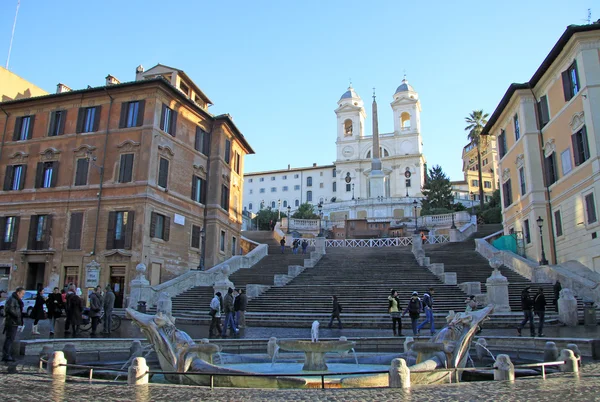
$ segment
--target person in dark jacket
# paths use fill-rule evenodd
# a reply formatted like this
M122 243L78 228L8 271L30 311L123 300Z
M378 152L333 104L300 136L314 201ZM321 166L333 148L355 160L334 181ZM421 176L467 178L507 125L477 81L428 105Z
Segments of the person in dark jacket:
M558 306L558 302L562 288L560 281L557 280L555 284L554 283L553 291L554 295L553 302L555 310L557 313L559 311Z
M527 286L521 293L521 304L524 316L524 318L520 324L517 328L518 335L521 336L522 334L522 330L529 320L530 326L531 337L535 337L535 328L534 324L533 311L534 303L531 297L530 292L531 287Z
M11 362L15 361L11 352L12 345L16 337L17 331L18 329L24 327L22 313L24 305L22 299L25 293L24 288L18 287L14 293L7 300L5 306L5 319L3 332L5 336L5 341L3 347L3 354L2 361L7 362Z
M104 327L103 334L110 334L112 326L112 313L114 308L115 300L115 295L110 284L105 287L105 294L103 299L104 317L104 321L103 323Z
M38 325L40 320L44 320L46 318L44 310L44 305L46 304L46 300L43 295L43 288L38 288L34 306L31 313L31 318L35 319L32 328L32 335L39 335L38 329Z
M225 323L223 327L222 333L222 337L225 338L227 333L227 328L231 326L231 334L233 335L238 334L239 330L235 327L234 312L234 302L233 289L228 287L228 292L224 299L223 304L223 308L225 316Z
M64 308L63 299L58 287L54 287L53 292L48 297L46 302L48 310L48 315L52 322L52 327L50 331L50 335L54 335L56 325L56 321L61 317L62 313L62 309Z
M306 253L308 246L308 242L304 239L301 244L302 250L302 254L306 254Z
M91 294L89 299L90 303L90 310L89 315L91 319L92 326L91 331L91 335L96 335L97 327L101 316L103 304L103 299L101 293L101 287L97 286Z
M281 254L284 254L285 250L286 239L284 236L280 241L281 250Z
M81 291L78 287L77 289L68 299L68 316L72 329L72 336L74 337L79 334L79 328L82 323L83 304L83 300L81 298Z
M240 289L239 291L239 295L236 299L236 303L237 302L239 298L239 309L237 310L237 314L236 321L238 325L238 328L246 328L245 315L246 310L248 301L246 293L244 289Z
M539 322L538 323L538 337L544 337L543 330L544 325L545 313L547 303L542 288L539 288L537 293L534 299L534 312L538 317Z
M71 297L75 294L76 289L74 285L72 284L68 286L68 288L65 299L65 306L66 318L64 327L64 331L65 335L70 333L71 325L71 315L69 310L70 308L70 301Z
M428 292L424 293L424 296L422 300L424 311L426 315L425 319L422 323L418 325L417 330L418 334L422 328L429 323L430 325L430 334L433 335L435 334L434 318L433 313L433 300L434 288L430 287Z
M332 296L332 311L330 321L328 325L328 328L332 328L332 326L334 318L336 318L338 322L338 325L339 329L342 329L342 323L340 318L340 314L342 310L342 308L338 300L337 296L333 295L335 296Z
M411 319L411 323L412 327L413 335L418 335L417 323L420 316L420 312L422 311L422 302L418 295L418 292L414 291L412 294L411 298L408 303L407 307L402 314L403 316L408 312Z

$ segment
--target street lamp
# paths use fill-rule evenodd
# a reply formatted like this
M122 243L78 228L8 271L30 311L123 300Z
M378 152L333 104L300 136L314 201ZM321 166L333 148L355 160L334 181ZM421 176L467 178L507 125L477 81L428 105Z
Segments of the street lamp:
M203 271L205 266L205 244L206 234L204 226L203 226L200 232L201 240L201 254L199 264L197 268L198 270Z
M287 219L287 226L288 226L287 230L287 234L290 234L291 232L290 228L291 222L291 207L292 206L288 205L287 210L288 210Z
M472 192L470 192L471 200L471 215L474 215L474 206L475 194Z
M542 231L543 225L544 220L543 220L540 215L536 221L539 228L540 233L541 253L541 258L539 262L539 265L548 265L548 262L545 256L544 244L543 239Z
M319 232L318 236L320 237L322 236L322 232L321 221L323 215L322 212L322 203L321 201L318 205L319 217Z
M452 222L451 229L457 229L457 228L455 224L454 215L455 215L453 211L452 216Z
M355 198L354 193L354 186L355 186L353 182L352 184L352 200L356 199Z
M418 203L415 199L413 202L413 203L415 219L415 229L414 233L417 234L419 233L417 223L417 209Z
M278 199L278 222L282 221L281 220L280 212L281 206L281 199Z

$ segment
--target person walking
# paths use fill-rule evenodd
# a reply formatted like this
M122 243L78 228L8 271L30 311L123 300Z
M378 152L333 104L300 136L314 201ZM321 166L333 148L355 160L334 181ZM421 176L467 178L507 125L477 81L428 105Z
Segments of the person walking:
M246 328L245 315L245 314L247 307L248 301L245 289L240 289L240 293L238 297L239 301L239 309L237 312L237 318L238 328Z
M64 333L66 334L70 334L71 325L70 302L71 297L75 294L75 286L71 284L68 288L65 299L65 308L66 318L64 328Z
M234 317L233 315L235 328L239 328L238 316L238 312L240 307L239 290L240 289L234 289L233 295L234 299Z
M543 292L543 288L540 287L538 290L536 295L534 299L534 312L538 317L538 337L544 337L543 331L545 316L545 312L547 303Z
M91 331L91 335L95 336L98 325L102 312L103 303L103 299L101 293L101 287L97 286L91 294L89 299L90 303L90 310L89 315L91 319L92 326Z
M221 292L216 292L213 298L210 303L210 310L209 314L211 317L211 323L209 329L209 337L218 336L222 332L221 323ZM216 328L216 334L214 331Z
M223 304L223 308L225 316L225 322L222 331L222 337L226 339L227 330L230 326L232 335L236 335L239 331L235 326L234 313L234 304L233 289L229 287L227 294L224 298Z
M40 335L38 329L39 321L45 319L46 317L44 310L44 305L46 304L46 300L43 295L43 288L39 287L37 290L37 292L34 306L31 313L31 317L34 321L32 328L32 335Z
M82 323L83 301L80 296L82 295L81 291L78 287L75 292L68 298L69 310L68 314L69 320L72 330L72 336L74 337L79 334L79 328Z
M281 250L281 254L284 254L285 250L285 246L286 240L285 235L280 241Z
M57 320L61 317L64 306L63 299L58 287L54 287L53 292L48 297L46 303L47 303L48 315L52 323L52 327L50 331L50 335L54 335Z
M308 243L305 238L302 242L301 246L302 248L302 254L306 254L307 249L308 245Z
M328 325L328 328L332 329L332 326L334 318L336 318L338 322L338 328L342 330L342 323L340 317L340 315L342 311L342 307L338 300L337 296L333 295L335 296L332 296L332 311L330 321Z
M408 313L411 320L411 324L413 333L416 337L418 334L417 324L422 310L422 302L418 295L418 292L414 291L412 294L407 307L404 311L402 315L403 316Z
M389 313L392 320L392 327L394 336L402 336L402 326L401 319L400 302L397 291L395 289L391 289L391 294L388 298L389 305L388 308ZM396 330L396 323L398 327L398 330Z
M558 312L559 310L558 306L558 302L562 288L561 284L559 280L558 279L554 285L553 290L554 295L553 302L555 310L555 312Z
M292 248L293 254L298 254L299 243L299 239L295 239L292 244Z
M535 328L534 324L533 311L534 303L530 295L530 291L531 287L527 286L521 293L521 306L524 314L524 318L517 328L518 335L521 336L522 334L522 330L529 320L530 326L530 332L532 337L536 336L535 335Z
M115 300L115 295L110 284L105 287L105 294L103 300L104 317L103 326L103 334L110 334L112 326L112 313L114 308Z
M434 288L430 287L428 292L424 293L422 302L424 310L426 317L424 321L417 327L417 333L419 333L422 328L429 323L430 325L430 334L433 335L435 334L434 318L433 313L433 299L432 297L434 293Z
M23 329L23 318L22 313L24 305L22 299L25 293L24 287L18 287L14 293L6 300L5 307L5 317L3 334L5 335L5 339L3 347L3 354L2 361L7 362L14 362L15 360L12 356L12 345L16 337L17 331Z

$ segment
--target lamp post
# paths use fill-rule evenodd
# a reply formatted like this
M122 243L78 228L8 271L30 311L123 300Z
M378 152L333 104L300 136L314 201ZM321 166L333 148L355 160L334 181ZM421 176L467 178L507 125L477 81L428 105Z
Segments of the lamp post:
M455 213L453 211L452 216L452 222L451 229L457 229L457 226L456 228L454 217Z
M353 182L352 184L352 200L356 199L355 198L354 193L354 186L355 186Z
M197 268L198 270L203 271L205 266L205 244L206 234L204 226L203 226L200 232L201 240L201 254L199 264Z
M281 207L281 199L278 199L278 222L282 221L281 220L281 216L279 215L281 215L280 211Z
M322 212L322 205L321 201L318 205L319 219L319 232L318 236L320 237L322 236L322 232L321 221L323 215Z
M471 215L474 215L474 206L475 194L472 192L470 192L471 200Z
M288 219L287 223L288 228L287 229L287 234L290 234L291 232L290 226L291 224L291 207L292 206L288 205L287 210L288 210L287 219Z
M540 215L536 221L539 228L540 233L541 253L541 258L539 262L539 265L548 265L548 262L545 256L543 237L542 231L543 225L544 220L543 220Z
M415 228L414 233L416 234L420 233L418 232L417 219L417 209L418 203L415 199L413 202L413 203L415 219Z

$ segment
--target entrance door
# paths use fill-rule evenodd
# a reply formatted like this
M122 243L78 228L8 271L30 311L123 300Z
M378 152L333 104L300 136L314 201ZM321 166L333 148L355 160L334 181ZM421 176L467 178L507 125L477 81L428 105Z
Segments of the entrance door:
M45 267L45 263L29 263L28 266L27 276L26 283L26 290L35 290L40 287L44 288Z
M125 281L125 267L121 266L115 267L110 267L110 282L113 287L113 290L115 294L115 308L122 308L123 306L124 291Z
M69 266L65 267L65 274L63 284L65 288L69 286L69 285L73 285L76 287L80 286L79 285L78 280L78 275L79 267L75 266Z

